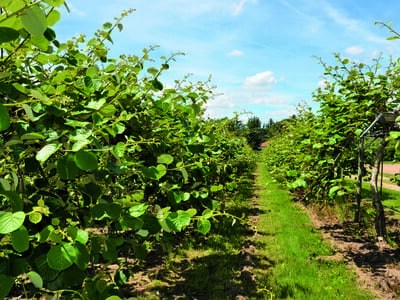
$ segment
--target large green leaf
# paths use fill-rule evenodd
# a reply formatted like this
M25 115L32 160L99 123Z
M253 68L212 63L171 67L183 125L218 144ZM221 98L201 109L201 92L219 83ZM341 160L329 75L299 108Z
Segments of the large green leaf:
M18 39L19 35L19 32L14 29L7 27L0 27L0 44L3 43L12 41Z
M164 176L167 172L167 169L165 165L160 164L155 167L154 166L142 168L143 175L147 178L151 179L158 180Z
M122 210L122 209L120 205L115 203L101 203L92 207L92 217L96 220L101 220L104 218L108 218L116 220L120 217Z
M79 173L79 170L76 164L72 155L68 155L62 157L58 159L56 167L57 172L58 176L62 179L69 180L73 179L77 177Z
M0 104L0 131L3 131L8 129L10 125L10 117L7 109L1 102Z
M52 10L47 16L47 22L49 26L53 26L54 25L60 20L61 16L60 12L59 12L56 10Z
M36 158L38 161L43 163L48 159L55 153L57 152L62 145L60 144L47 144L49 145L45 145L36 155Z
M85 171L92 171L97 169L98 167L98 160L96 155L92 152L81 150L77 152L76 152L74 156L74 160L77 166L81 169Z
M133 217L139 217L143 215L146 212L148 205L144 203L131 207L129 210L129 214Z
M64 4L65 0L44 0L44 2L50 5L55 7L60 6L63 4Z
M72 245L68 244L64 244L66 245L58 245L51 248L47 255L47 260L49 267L55 270L61 271L66 269L70 267L74 262L73 259L74 254L75 256L75 249Z
M81 270L86 270L88 266L90 257L89 258L89 253L86 247L79 243L74 244L76 245L70 246L74 248L74 250L70 252L71 254L72 259L76 266Z
M46 16L42 9L37 5L35 5L25 10L23 14L21 15L21 19L25 29L34 37L43 35L47 28L47 23Z
M49 50L50 42L45 36L41 35L37 36L35 36L31 38L31 43L36 46L41 50L45 52L46 52ZM46 104L51 104L51 103L47 97L43 95L42 100ZM38 95L38 93L35 94Z
M211 222L207 219L199 219L197 223L197 229L201 234L205 235L210 231L211 227Z
M0 299L3 299L8 295L12 288L14 284L14 279L13 277L2 274L0 274L0 284L1 282L0 291Z
M122 142L118 142L113 148L112 150L112 154L117 158L122 158L124 156L126 148L126 144Z
M161 154L157 159L157 163L161 164L165 164L167 165L171 164L174 160L173 156L172 156L168 154Z
M43 280L48 281L52 281L57 278L58 274L59 276L60 271L50 268L47 261L47 254L43 254L41 255L36 257L34 261L37 268L37 270L41 276Z
M20 228L15 231L14 230L11 234L11 240L13 248L18 252L24 252L28 250L29 248L30 241L29 240L29 235L28 231L25 226L21 226Z
M2 211L0 211L0 234L5 234L10 233L18 229L22 226L25 219L25 213L21 211L19 211L14 213Z
M177 212L173 212L169 214L166 221L170 228L174 228L174 230L179 232L181 231L190 224L191 218L191 213L187 211L178 210Z

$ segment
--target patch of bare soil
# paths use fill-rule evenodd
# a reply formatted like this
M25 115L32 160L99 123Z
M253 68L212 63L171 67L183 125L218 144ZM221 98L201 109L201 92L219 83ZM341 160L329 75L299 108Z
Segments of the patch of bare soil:
M393 174L400 173L400 164L384 164L383 167L383 173Z
M347 222L341 223L336 220L332 220L332 216L322 216L316 209L306 208L310 215L314 226L319 229L325 239L336 252L334 256L319 259L328 259L341 260L345 262L354 269L359 279L359 283L361 287L369 290L376 295L377 299L400 299L400 268L399 264L400 258L400 249L392 247L383 241L376 241L374 237L365 235L354 236L358 229L358 225L351 222Z

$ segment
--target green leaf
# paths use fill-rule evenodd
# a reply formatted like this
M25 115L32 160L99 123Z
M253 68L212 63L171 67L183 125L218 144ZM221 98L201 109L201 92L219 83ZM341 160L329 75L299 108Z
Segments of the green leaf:
M286 170L286 175L289 177L296 177L298 176L298 172L295 170L288 170L287 172Z
M64 245L57 245L51 248L49 252L47 254L47 260L49 267L55 270L61 271L66 269L70 267L74 263L71 255L76 250L70 244L66 244Z
M75 127L73 128L80 127L85 127L89 125L90 125L90 123L85 121L81 121L70 119L66 119L66 122L64 124L68 126ZM90 131L91 132L90 130L85 130L86 132Z
M332 187L331 187L328 194L330 198L334 198L335 194L336 196L337 191L338 191L342 188L339 186L334 186Z
M126 144L122 142L118 142L113 148L112 151L113 154L116 158L120 158L124 157L126 146Z
M163 85L159 80L155 79L153 80L152 81L152 85L155 89L160 91L163 90Z
M71 148L71 149L73 152L77 152L81 150L83 148L90 144L92 142L88 139L82 139L84 140L79 140L74 143Z
M50 28L47 28L44 34L45 39L49 42L54 41L56 38L56 34L54 30Z
M201 234L205 235L210 231L211 227L211 222L207 219L199 219L197 223L197 229Z
M62 157L58 159L56 166L56 168L58 176L62 179L69 180L73 179L77 177L79 173L79 170L74 161L74 159L72 155L68 155Z
M188 216L193 217L197 214L197 210L194 208L190 208L185 211L190 215Z
M98 160L96 155L92 152L81 150L77 152L76 152L74 156L74 159L76 164L81 170L88 171L92 171L98 169Z
M122 215L124 216L120 219L119 220L120 225L122 226L123 230L128 230L126 229L130 228L136 231L141 229L145 223L139 218L132 217L128 215Z
M396 140L400 138L400 132L396 131L391 131L390 134L390 138Z
M43 163L48 159L55 153L59 150L62 145L63 144L49 144L45 146L36 154L36 158L39 162Z
M213 193L223 190L223 185L219 184L221 185L214 185L210 186L210 192L214 192Z
M100 113L104 116L105 116L109 117L114 115L115 114L117 110L115 106L111 104L106 104L100 109Z
M7 234L12 232L18 229L23 225L25 218L25 213L21 211L19 211L14 213L2 211L0 211L0 234Z
M43 288L43 280L41 276L37 273L33 271L31 271L27 273L28 276L34 286L39 289Z
M19 33L18 31L11 28L5 27L0 27L0 44L3 43L12 41L18 39L19 35Z
M38 35L40 36L33 36L30 41L31 41L32 44L36 46L41 50L45 52L47 52L49 49L50 43L49 39L45 38L47 37L43 35ZM43 96L40 100L44 102L46 104L52 104L47 96ZM45 33L47 32L43 33L48 36L50 36Z
M13 248L18 252L24 252L28 250L29 248L30 241L29 240L29 234L25 226L21 226L20 228L15 231L14 230L11 234L11 240Z
M54 25L60 20L61 16L60 12L56 10L52 10L48 15L47 18L47 22L48 26L52 26Z
M93 100L95 99L93 99L89 101L87 105L85 105L85 107L93 110L100 110L105 103L106 103L106 99L102 98L100 99Z
M89 240L89 235L87 231L80 229L79 228L75 237L75 240L82 244L83 245L85 245Z
M139 217L145 214L146 210L148 206L148 205L143 203L129 208L129 212L130 216L135 217Z
M154 68L155 67L151 67L147 69L147 72L154 76L156 76L158 73L159 72L158 69Z
M42 140L46 138L41 134L37 133L25 133L27 134L23 134L20 138L22 140Z
M34 224L37 224L41 222L42 218L42 214L38 212L34 211L29 214L29 221Z
M356 129L354 133L355 135L359 137L363 132L363 130L361 129Z
M172 156L168 154L161 154L161 155L157 157L157 163L161 164L165 164L167 165L171 164L174 160L173 156Z
M37 270L43 279L43 280L48 281L52 281L56 279L60 272L49 267L47 260L47 254L43 254L36 257L34 260L36 267Z
M1 102L0 105L0 132L8 129L10 125L10 117L7 109Z
M86 247L80 243L76 243L75 245L67 244L63 246L69 245L68 246L69 248L68 252L72 258L73 261L79 269L83 271L87 269L90 257L89 258L89 253Z
M0 293L0 299L4 299L8 295L12 288L14 284L14 279L12 276L8 276L3 274L0 274L0 280L1 284Z
M184 183L187 183L189 178L189 175L185 168L184 169L183 167L179 169L181 173L184 180Z
M122 299L118 296L115 295L108 297L104 300L120 300Z
M115 71L116 68L114 64L109 64L104 70L105 73L110 73L114 71Z
M179 232L181 231L190 224L191 218L190 213L186 211L178 210L177 212L173 212L169 214L166 220L166 221L170 228L174 228L176 232L177 231Z
M65 0L44 0L44 2L54 7L57 7L62 5L63 3L64 5Z
M144 176L150 179L158 180L164 176L167 172L167 169L165 165L160 164L155 167L153 166L147 168L145 167L142 168L142 172Z
M21 16L21 19L25 29L34 37L42 35L46 31L47 27L47 23L46 16L42 9L37 5L35 5L25 10Z
M105 218L108 218L116 220L120 217L122 210L120 205L115 203L105 204L106 203L102 203L96 205L92 207L91 213L93 218L96 220L101 220Z

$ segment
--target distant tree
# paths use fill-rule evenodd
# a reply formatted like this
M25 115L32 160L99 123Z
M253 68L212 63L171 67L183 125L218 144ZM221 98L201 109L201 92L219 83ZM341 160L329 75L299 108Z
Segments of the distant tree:
M254 116L254 117L249 118L247 122L247 128L248 132L246 137L247 139L248 144L255 150L259 149L260 145L264 140L265 136L265 132L261 126L261 121L258 117Z
M257 130L261 129L261 121L258 117L254 116L254 117L249 118L247 122L247 128L250 130L256 129Z
M237 136L244 136L246 131L246 127L244 123L239 118L239 114L234 114L236 115L232 118L227 120L227 127L228 131L232 132Z

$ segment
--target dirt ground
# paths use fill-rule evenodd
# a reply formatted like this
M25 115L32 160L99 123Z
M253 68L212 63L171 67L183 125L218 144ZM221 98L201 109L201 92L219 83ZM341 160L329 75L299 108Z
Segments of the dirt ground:
M344 261L356 271L359 279L360 286L369 290L375 294L378 299L400 299L400 249L392 246L382 240L378 240L371 236L365 234L358 236L354 236L358 225L350 222L346 223L341 223L337 220L332 219L332 216L324 216L320 214L320 211L307 208L315 227L320 230L324 238L336 252L334 256L323 259L335 259ZM400 164L384 164L383 169L383 173L390 174L400 173ZM383 187L400 191L400 186L393 184L383 183ZM391 230L399 230L399 224L391 224Z
M354 233L357 229L358 224L350 223L341 223L337 220L333 220L331 216L321 216L320 211L314 210L307 208L315 227L319 229L324 238L336 252L333 256L320 258L328 260L338 260L343 261L353 268L358 276L360 286L369 290L376 295L376 299L400 299L400 268L399 264L400 258L400 249L392 246L381 240L377 240L371 236L366 235L354 236Z
M383 173L393 174L400 173L400 164L384 164L383 167Z

